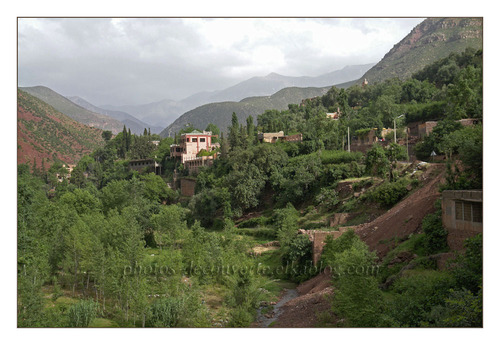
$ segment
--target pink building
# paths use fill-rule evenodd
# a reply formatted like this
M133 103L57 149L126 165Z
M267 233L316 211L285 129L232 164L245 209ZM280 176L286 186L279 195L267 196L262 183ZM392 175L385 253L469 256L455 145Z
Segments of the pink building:
M204 150L208 152L220 146L220 143L212 143L212 137L214 137L210 131L206 131L200 132L195 130L194 132L181 134L180 140L180 144L174 144L170 146L170 156L180 158L183 164L187 161L192 160L197 158L197 154L202 150Z

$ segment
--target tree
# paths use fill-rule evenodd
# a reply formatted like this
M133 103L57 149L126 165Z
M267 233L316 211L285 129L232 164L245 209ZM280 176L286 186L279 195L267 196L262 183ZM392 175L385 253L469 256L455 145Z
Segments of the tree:
M239 123L237 115L233 112L232 114L231 127L229 127L229 134L228 138L229 142L230 150L233 151L238 147L241 146L240 132L239 129Z
M154 234L155 242L160 248L168 246L174 246L176 242L181 238L183 234L187 229L187 225L185 219L185 209L182 208L176 205L171 205L169 206L162 206L159 213L151 215L151 224Z
M130 148L130 155L132 159L143 159L150 158L152 154L156 147L150 140L146 133L144 136L136 137L133 143Z
M215 124L211 123L209 123L206 128L205 131L209 131L211 132L213 136L212 139L212 143L216 143L220 142L220 134L221 134L220 130Z
M104 142L108 142L112 137L112 132L108 130L104 130L102 133L102 138L106 141Z
M253 117L251 115L247 117L246 122L246 132L248 140L248 144L250 145L254 145L256 143L257 139Z
M289 246L294 238L296 237L298 229L298 212L290 202L285 208L275 210L273 216L277 237L281 247L285 247Z
M388 159L390 163L389 168L390 166L390 180L393 181L396 179L396 171L397 161L399 160L403 160L408 159L407 151L406 150L403 146L399 145L396 143L392 143L386 148L385 152Z
M365 170L369 175L376 176L385 177L390 168L390 162L385 153L384 149L380 145L376 144L367 152L365 159L365 166L366 164Z
M376 255L368 250L368 246L355 235L352 230L343 234L337 239L327 238L322 257L323 262L332 268L333 285L335 286L335 295L333 300L332 309L338 318L342 318L341 325L349 327L386 327L391 325L391 320L384 313L384 306L382 300L382 294L378 287L378 283L374 276L376 272L375 261Z
M144 182L144 186L143 193L144 197L149 200L155 202L160 203L164 201L173 201L175 197L175 193L166 183L163 178L159 176L154 173L148 173L150 174L141 175L140 180Z

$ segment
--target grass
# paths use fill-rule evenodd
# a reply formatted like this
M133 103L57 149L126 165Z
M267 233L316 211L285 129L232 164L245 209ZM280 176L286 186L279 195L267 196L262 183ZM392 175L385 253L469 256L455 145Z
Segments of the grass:
M89 325L88 327L91 328L115 328L120 326L114 321L108 319L102 318L95 318Z

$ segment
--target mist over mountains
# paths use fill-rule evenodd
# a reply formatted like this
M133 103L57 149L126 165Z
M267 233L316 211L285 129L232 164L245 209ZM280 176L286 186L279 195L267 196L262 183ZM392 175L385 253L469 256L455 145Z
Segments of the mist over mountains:
M205 104L220 102L238 102L248 97L261 96L270 96L283 89L289 87L329 87L338 84L358 79L375 64L347 66L340 70L335 71L315 77L304 76L300 77L293 77L281 75L274 73L261 77L254 77L223 90L208 92L200 92L179 101L167 100L167 99L152 103L140 105L101 105L100 108L108 110L125 112L153 126L160 126L164 128L174 122L178 117L187 112Z

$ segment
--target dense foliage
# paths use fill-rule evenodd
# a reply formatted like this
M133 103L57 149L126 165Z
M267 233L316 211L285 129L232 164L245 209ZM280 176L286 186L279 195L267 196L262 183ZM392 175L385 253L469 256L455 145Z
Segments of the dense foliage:
M218 137L221 147L212 166L203 168L188 178L196 180L195 194L188 199L172 189L174 175L187 176L188 172L179 162L169 157L170 147L180 137L162 139L145 131L143 135L134 135L126 128L113 137L103 132L104 145L80 160L67 181L61 163L41 171L22 164L18 168L18 320L20 327L69 326L86 328L103 319L111 319L120 326L176 327L249 326L255 319L260 302L273 296L263 287L276 286L276 278L300 283L318 273L312 262L310 239L307 235L298 235L298 229L332 229L328 222L335 214L349 212L359 216L352 224L361 224L370 210L380 214L403 199L419 185L419 172L406 171L397 166L408 159L406 147L393 142L374 146L365 153L347 151L347 134L362 136L374 128L391 127L397 117L397 126L402 128L411 121L434 119L439 121L433 132L414 147L418 158L427 158L432 151L445 154L448 161L446 188L482 188L482 126L464 127L454 120L468 116L482 118L481 52L467 51L438 62L404 82L396 79L377 84L339 89L332 87L324 96L306 100L283 111L269 110L242 125L234 113L227 135ZM338 326L358 327L421 326L477 326L482 324L482 241L480 237L469 240L466 252L445 272L437 271L432 257L446 250L446 235L437 212L424 218L421 233L403 243L420 256L413 267L402 272L403 265L392 266L388 260L380 262L352 230L326 242L320 265L332 267L335 295L332 306ZM273 132L281 130L288 134L302 133L303 141L267 143L258 141L258 131ZM151 171L134 171L129 168L130 159L155 159L163 167L160 176ZM274 248L264 255L254 250L265 242ZM329 119L325 113L338 110L342 113L339 120ZM259 270L267 266L292 268L280 272ZM347 181L352 184L350 191L338 187ZM219 134L217 126L209 125L206 129ZM55 305L48 305L48 293Z

